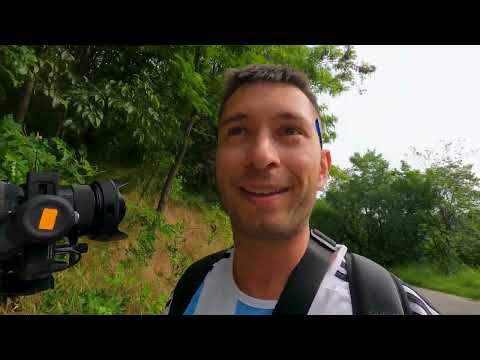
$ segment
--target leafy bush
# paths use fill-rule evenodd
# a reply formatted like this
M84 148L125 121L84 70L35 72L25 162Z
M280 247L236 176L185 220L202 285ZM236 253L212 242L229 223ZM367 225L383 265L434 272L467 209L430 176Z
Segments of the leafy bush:
M129 230L137 226L140 230L137 240L128 250L131 256L145 264L153 255L155 251L156 232L164 223L163 216L153 209L139 206L130 206L124 222Z
M105 289L93 289L86 291L80 295L80 313L84 314L101 315L107 315L122 314L125 310L126 300L113 292Z
M172 280L177 280L184 272L191 263L192 263L193 259L192 259L180 250L180 246L185 242L185 238L183 236L183 223L180 222L170 229L173 230L169 235L169 239L166 246L166 250L172 267L174 279Z
M177 200L177 201L183 198L184 194L183 187L184 179L179 175L177 175L173 180L170 196L171 200Z
M186 260L178 250L178 246L184 241L183 236L183 225L180 223L173 225L167 223L162 215L154 209L135 205L129 206L129 211L124 222L129 229L136 227L140 229L136 242L132 245L128 251L133 258L139 260L145 264L153 255L156 249L157 230L168 239L167 250L174 264L173 265L177 270L184 267L182 265Z
M24 183L28 172L33 170L44 171L54 171L59 173L62 182L66 184L77 183L83 184L96 174L96 168L86 160L85 152L78 155L65 144L61 139L57 138L45 139L37 135L26 135L20 125L14 121L13 116L9 114L0 119L0 179L7 179L16 184Z
M233 236L231 228L230 219L226 213L222 210L221 205L217 203L212 204L208 205L204 212L204 218L207 223L210 227L211 231L209 235L208 242L210 244L220 238L228 246L233 246Z
M139 302L145 310L146 313L151 314L163 314L170 295L164 294L159 294L158 296L153 293L151 286L146 282L142 287L140 292L140 296Z

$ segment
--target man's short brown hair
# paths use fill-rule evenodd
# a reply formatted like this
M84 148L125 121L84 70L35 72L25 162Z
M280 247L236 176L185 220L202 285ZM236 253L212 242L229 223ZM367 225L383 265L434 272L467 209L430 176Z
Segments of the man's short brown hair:
M246 84L258 82L269 82L289 84L294 86L301 90L307 97L318 114L320 113L316 98L311 89L311 85L309 80L305 73L284 65L260 64L262 65L250 65L246 67L238 69L228 69L225 74L224 95L222 103L220 108L219 117L223 114L225 104L237 89Z

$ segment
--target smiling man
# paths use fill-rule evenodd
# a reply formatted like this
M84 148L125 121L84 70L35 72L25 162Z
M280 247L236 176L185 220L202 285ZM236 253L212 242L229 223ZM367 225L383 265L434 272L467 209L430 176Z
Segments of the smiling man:
M262 315L295 313L300 314L348 314L361 313L363 308L361 291L353 295L348 268L353 273L346 258L347 248L334 242L319 232L311 231L309 220L318 192L326 185L331 164L330 152L322 147L320 117L317 102L307 78L303 73L287 67L271 65L254 65L227 73L224 99L220 113L216 159L216 179L222 203L230 218L233 232L234 248L214 254L192 265L182 277L167 308L168 314L243 314ZM427 301L397 279L385 285L401 289L391 302L394 308L396 303L400 313L430 314L437 313ZM363 301L368 304L379 303L378 308L370 304L367 313L390 313L390 308L383 306L383 287L376 298ZM377 294L378 289L374 289L368 294ZM373 279L365 286L373 286Z

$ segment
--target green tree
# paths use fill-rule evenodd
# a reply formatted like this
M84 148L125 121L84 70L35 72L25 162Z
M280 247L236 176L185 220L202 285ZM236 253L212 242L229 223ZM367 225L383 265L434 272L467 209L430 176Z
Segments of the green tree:
M342 172L334 179L325 196L316 207L312 215L312 222L321 228L325 227L331 236L345 242L352 250L372 258L381 263L387 265L413 260L420 256L423 237L421 233L421 221L424 217L424 212L429 210L431 206L431 193L428 183L419 171L412 170L405 162L400 170L390 169L388 163L382 156L374 151L368 151L362 155L356 153L350 159L352 167Z
M479 202L479 179L472 170L472 165L463 163L465 157L459 150L448 143L441 152L426 151L424 154L414 150L415 155L427 161L425 170L414 169L404 161L399 169L391 169L382 156L374 151L367 151L364 155L356 154L350 158L352 165L349 169L336 171L336 175L329 186L327 192L318 202L312 214L311 222L332 237L347 244L351 249L388 266L416 261L424 259L437 264L446 272L452 272L462 263L474 266L480 265Z
M439 263L446 272L452 272L458 267L459 263L465 263L476 266L480 265L480 258L478 254L480 250L480 235L478 225L480 206L480 180L473 171L473 165L464 163L467 155L460 141L444 143L438 152L426 149L423 153L413 149L415 155L423 159L427 167L424 175L431 186L433 197L432 205L430 211L423 224L424 231L426 235L426 250L432 261Z

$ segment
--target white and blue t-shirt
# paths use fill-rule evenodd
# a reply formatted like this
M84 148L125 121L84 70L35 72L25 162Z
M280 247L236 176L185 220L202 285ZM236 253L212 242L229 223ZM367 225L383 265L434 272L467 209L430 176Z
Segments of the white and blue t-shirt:
M243 292L238 288L233 277L233 257L234 249L230 249L225 257L215 263L194 295L183 315L271 315L278 300L265 300L254 298ZM352 315L352 307L345 258L347 248L343 245L337 245L334 257L320 285L316 295L308 312L309 315ZM404 285L411 310L414 314L423 315L438 314L438 312L428 305L413 289ZM169 305L166 310L167 315L169 310Z

